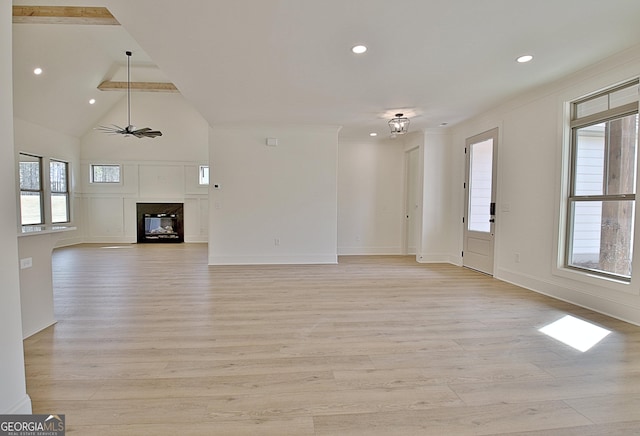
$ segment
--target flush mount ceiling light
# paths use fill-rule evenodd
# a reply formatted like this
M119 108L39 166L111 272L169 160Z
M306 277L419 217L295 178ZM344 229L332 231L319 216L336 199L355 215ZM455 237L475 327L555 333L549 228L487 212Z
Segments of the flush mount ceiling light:
M525 63L530 62L533 58L533 56L531 55L524 55L519 57L515 60L519 63Z
M353 47L352 48L352 52L356 54L362 54L366 52L367 51L367 47L363 45L357 45Z
M35 68L33 72L35 75L39 75L43 73L43 72L42 68L38 67L36 68Z
M404 117L402 113L397 113L394 118L393 118L388 122L391 132L391 136L399 135L407 133L409 124L410 122L408 118Z

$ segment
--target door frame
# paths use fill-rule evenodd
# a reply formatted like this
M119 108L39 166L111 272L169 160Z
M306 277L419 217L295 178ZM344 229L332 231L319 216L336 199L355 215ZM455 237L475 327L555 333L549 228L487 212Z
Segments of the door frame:
M405 178L404 182L403 235L403 253L406 255L414 254L418 256L421 245L420 241L421 235L421 222L422 216L421 212L422 208L421 193L422 195L421 183L422 179L421 174L421 160L420 162L421 151L420 146L415 146L404 150L404 160ZM410 170L412 155L417 160L413 163L416 170L413 178ZM414 193L417 197L418 203L411 205L410 193ZM415 249L415 253L410 253L411 243L410 239L413 235L414 240L413 243ZM409 215L412 214L411 221ZM411 154L415 152L415 156ZM410 226L413 225L413 230Z
M495 270L496 208L498 169L498 147L500 140L500 127L496 127L476 135L469 137L465 140L465 175L464 190L463 239L462 266L493 276ZM471 155L471 147L475 144L483 142L492 139L492 166L489 223L489 232L483 232L468 230L469 226L471 184L470 177L472 168ZM485 242L487 249L482 255L477 255L469 245L471 238L481 244L474 244L475 248ZM483 260L482 256L486 256Z

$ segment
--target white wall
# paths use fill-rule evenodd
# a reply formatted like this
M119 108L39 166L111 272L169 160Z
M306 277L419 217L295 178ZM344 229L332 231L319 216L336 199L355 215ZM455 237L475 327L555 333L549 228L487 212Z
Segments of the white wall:
M18 237L18 250L20 259L30 259L32 267L20 268L20 288L22 323L22 337L26 338L55 323L52 264L51 259L52 251L60 238L65 232L48 233L24 235Z
M0 2L0 87L3 97L0 101L0 152L0 197L4 206L0 209L0 237L3 242L3 248L0 252L0 277L2 277L2 289L0 295L0 413L5 414L19 413L26 414L31 413L31 401L26 392L22 336L17 237L16 238L17 220L14 148L12 86L12 19L11 2Z
M184 229L186 242L208 242L208 187L197 184L199 165L208 165L208 124L180 94L166 93L132 93L132 122L137 128L148 127L162 131L163 135L155 138L140 138L111 135L95 130L88 131L81 140L81 160L79 166L79 199L76 210L85 224L82 229L85 242L131 243L137 240L136 213L136 202L155 202L184 203ZM89 183L89 169L91 164L122 164L122 184L104 185ZM98 124L124 126L128 117L125 97Z
M417 258L419 262L456 262L455 249L451 238L452 230L457 228L457 220L450 215L452 196L451 191L457 186L448 181L453 156L451 141L451 136L445 130L427 130L424 135L424 145L422 149L422 158L423 180L422 191L423 195L421 231L421 240Z
M138 128L147 127L161 131L163 135L155 138L138 138L107 134L91 128L82 138L81 159L97 159L107 161L117 160L138 161L184 161L206 163L208 159L208 124L196 110L178 93L132 92L132 101L131 118L132 124ZM124 127L127 123L127 103L125 93L122 99L96 124L105 126L116 125Z
M338 149L338 253L342 255L367 254L403 254L405 177L404 158L405 144L402 138L391 139L387 138L372 138L365 135L361 138L340 138Z
M498 155L498 181L496 226L495 277L626 320L640 324L640 298L637 279L630 285L623 285L607 280L590 278L580 274L567 272L558 267L558 246L560 203L562 184L565 103L587 94L637 76L640 72L640 45L567 78L519 97L481 116L455 127L453 134L454 157L448 182L455 187L452 191L452 220L460 220L464 203L462 185L464 174L464 158L461 152L466 138L498 126L501 134ZM459 225L455 236L454 253L462 248L462 226Z
M243 126L214 126L210 131L211 184L218 184L220 189L210 189L210 215L209 264L287 263L335 263L337 259L337 145L338 126L301 126L247 125ZM270 137L278 140L278 146L267 146L265 140Z

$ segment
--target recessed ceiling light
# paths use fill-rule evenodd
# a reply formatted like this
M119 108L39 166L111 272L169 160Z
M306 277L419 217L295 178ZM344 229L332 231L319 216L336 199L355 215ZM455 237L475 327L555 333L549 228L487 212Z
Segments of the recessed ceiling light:
M367 47L363 45L357 45L353 47L352 48L352 52L356 54L361 54L366 52L367 51Z
M531 55L524 55L519 57L515 60L519 63L525 63L530 62L533 58L533 56Z
M92 105L96 103L96 100L93 98L92 97L89 101L89 104Z
M439 127L444 127L448 125L448 124L447 122L443 122L439 124Z
M373 132L369 133L369 136L374 137L378 136L377 135L377 133L376 132Z
M33 72L35 75L39 75L42 74L43 71L42 68L38 67L36 68L35 68Z

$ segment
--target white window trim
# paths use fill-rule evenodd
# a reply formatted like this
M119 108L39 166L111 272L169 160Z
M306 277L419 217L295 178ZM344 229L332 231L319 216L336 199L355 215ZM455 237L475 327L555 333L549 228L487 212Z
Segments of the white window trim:
M16 172L17 204L17 222L20 228L35 227L69 225L73 223L74 216L73 191L72 175L73 171L73 165L70 159L42 155L26 151L19 151L17 154L16 168L19 168L20 155L27 155L39 158L41 163L41 190L42 200L41 204L42 212L42 223L36 224L23 224L21 217L21 192L19 180L19 171ZM52 161L65 163L67 166L67 193L68 221L64 222L53 222L51 206L51 199L52 193L50 181L50 164Z
M557 225L554 230L554 252L551 275L561 278L581 283L581 291L602 298L602 288L622 293L636 296L640 295L640 200L636 200L636 209L634 225L635 233L633 248L634 256L632 262L632 271L636 272L629 281L616 279L611 277L599 275L586 271L565 267L565 254L567 237L567 213L570 178L570 170L571 130L570 126L571 118L571 104L582 97L578 96L558 102L560 106L560 119L558 124L559 152L558 160L560 167L557 173L559 175L558 184L560 188L556 190L556 202L555 215L557 219ZM640 165L638 165L639 175L636 179L636 192L640 192ZM602 90L616 86L612 85L603 88ZM630 79L619 82L622 83L627 82L634 79ZM640 160L640 151L636 159ZM640 107L640 94L638 99Z
M123 169L123 165L116 163L89 163L89 185L108 186L114 186L123 185L124 174ZM94 181L93 174L93 170L94 166L108 166L119 167L119 173L120 177L118 182L99 182Z
M47 210L48 206L47 201L48 197L47 192L47 185L45 181L48 177L48 160L43 156L29 152L23 151L19 151L17 157L17 163L16 167L18 170L16 173L18 223L21 227L30 226L39 226L46 225L48 220ZM39 160L40 170L40 189L37 191L29 191L32 192L40 192L40 210L41 222L33 224L24 224L22 221L22 193L23 191L20 182L20 169L21 155L33 157Z
M72 222L71 187L71 163L65 160L54 158L48 158L48 168L47 166L48 175L47 179L49 182L48 188L49 204L49 212L51 224L59 225L62 224L68 224ZM51 162L57 162L65 164L66 172L66 191L64 192L54 191L51 189L50 176ZM53 212L51 204L52 198L54 194L62 194L66 195L67 201L67 221L53 221Z

